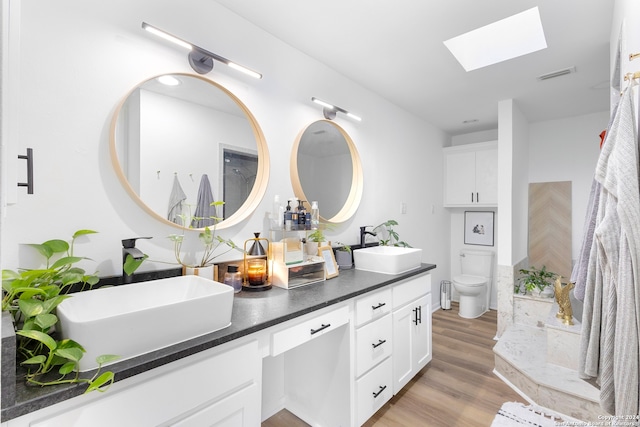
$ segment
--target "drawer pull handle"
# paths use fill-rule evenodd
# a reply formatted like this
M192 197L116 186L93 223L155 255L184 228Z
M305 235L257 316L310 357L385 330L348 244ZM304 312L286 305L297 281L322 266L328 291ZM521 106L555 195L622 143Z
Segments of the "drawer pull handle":
M385 386L379 386L379 391L377 392L373 392L373 397L376 398L387 388L386 384Z
M310 330L310 334L312 335L330 327L332 325L330 324L321 324L321 327L317 329L312 329Z
M376 306L372 306L372 310L376 310L386 305L386 303L380 303Z
M386 342L386 340L379 340L379 342L377 343L372 343L372 345L374 349L378 347Z
M415 325L418 325L419 320L418 315L418 308L413 308L412 310L414 314L415 317L414 318L412 321Z

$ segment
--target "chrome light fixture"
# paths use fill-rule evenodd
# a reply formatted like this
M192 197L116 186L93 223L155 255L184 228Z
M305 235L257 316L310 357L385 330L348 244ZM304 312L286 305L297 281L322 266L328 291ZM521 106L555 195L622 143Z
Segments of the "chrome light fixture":
M262 79L262 74L231 61L221 56L188 42L169 33L142 21L142 28L147 31L157 36L189 50L188 57L189 63L194 70L200 74L205 74L211 71L213 67L213 60L223 63L236 70L258 79Z
M323 114L326 119L332 120L336 117L336 113L340 112L357 121L361 121L362 118L352 113L351 113L344 109L321 100L315 97L312 97L311 100L315 103L323 106Z

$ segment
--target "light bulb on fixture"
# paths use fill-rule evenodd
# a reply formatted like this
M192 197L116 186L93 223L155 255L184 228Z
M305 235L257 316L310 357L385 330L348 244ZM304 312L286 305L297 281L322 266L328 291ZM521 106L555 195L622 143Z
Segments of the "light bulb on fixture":
M205 74L211 71L213 67L213 60L224 63L231 68L258 79L262 79L262 74L243 66L233 62L223 57L184 40L171 34L157 28L143 21L141 28L163 39L189 50L189 63L196 72L200 74Z
M362 118L342 108L329 103L314 97L310 99L315 103L319 105L323 106L323 113L325 118L329 120L333 120L336 116L336 112L340 112L357 121L361 121Z

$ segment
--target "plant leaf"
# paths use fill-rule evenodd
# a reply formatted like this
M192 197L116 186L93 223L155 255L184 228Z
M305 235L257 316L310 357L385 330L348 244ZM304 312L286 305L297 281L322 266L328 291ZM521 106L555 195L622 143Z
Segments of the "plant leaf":
M34 317L40 314L44 311L43 305L41 301L34 299L19 299L18 303L20 310L25 316L30 317Z
M27 364L37 364L41 365L45 363L46 359L46 356L42 355L38 355L21 362L22 365Z
M80 348L74 347L69 348L59 348L55 350L55 354L66 359L74 362L78 362L83 356L83 352Z
M119 355L106 354L98 356L95 360L100 365L102 365L120 359Z
M47 259L48 259L52 256L54 252L52 248L51 247L44 244L30 244L27 246L30 246L36 249L42 255Z
M84 235L93 234L97 234L98 232L93 230L83 229L84 230L79 230L74 233L72 237L74 239L75 239L80 236Z
M142 259L137 260L130 255L132 254L127 254L127 256L123 265L123 269L126 274L129 275L133 274L137 269L148 257L149 256L145 254Z
M57 269L64 266L73 264L80 261L84 259L86 259L82 257L68 256L67 257L63 257L57 260L51 267L53 269Z
M24 336L24 337L36 340L42 343L46 346L53 351L57 348L57 343L52 337L45 333L39 331L31 330L20 330L15 333L18 335Z
M82 345L75 341L70 339L65 339L58 342L58 348L77 348L84 352L86 351L83 347Z
M61 303L61 302L70 297L69 295L61 295L48 299L43 302L43 307L44 313L49 313Z
M64 364L59 368L59 373L64 376L74 371L78 363L74 362L68 362Z
M56 315L48 313L43 313L36 316L34 321L36 325L40 327L44 331L48 331L51 327L57 323L58 319Z
M85 394L95 390L102 392L106 391L110 385L114 382L114 376L113 372L105 372L96 378L95 380L91 381L89 386L85 392Z
M58 239L55 239L44 242L42 245L52 251L52 253L60 253L68 251L69 247L69 243L63 240Z

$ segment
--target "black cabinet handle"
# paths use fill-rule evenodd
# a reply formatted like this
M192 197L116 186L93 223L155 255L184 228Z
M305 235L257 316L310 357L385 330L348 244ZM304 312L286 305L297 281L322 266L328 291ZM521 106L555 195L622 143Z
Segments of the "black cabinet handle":
M372 343L372 345L374 349L378 347L386 342L386 340L379 340L379 342L377 343Z
M386 303L380 303L376 306L372 306L372 310L376 310L386 305Z
M422 323L422 319L421 306L418 306L417 309L418 320L420 324Z
M471 201L473 204L474 200L474 196L472 191L471 196Z
M376 398L387 388L386 384L385 386L379 386L379 388L378 392L373 392L373 397Z
M476 202L479 203L479 194L477 191L476 196Z
M310 334L312 335L325 329L329 328L332 325L328 324L321 324L321 327L317 329L312 329L310 330Z
M412 309L412 310L414 314L414 320L411 321L416 325L418 324L418 308L417 308Z

